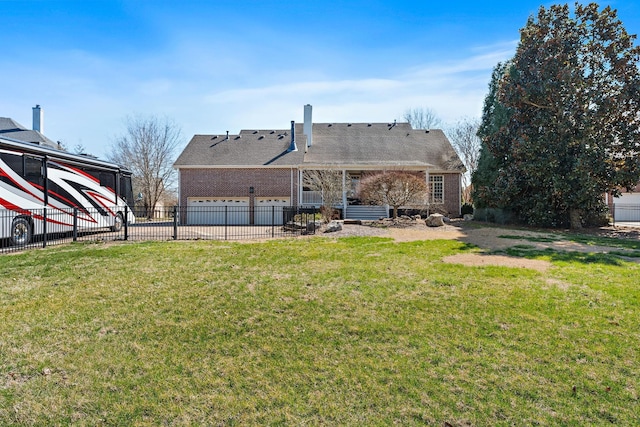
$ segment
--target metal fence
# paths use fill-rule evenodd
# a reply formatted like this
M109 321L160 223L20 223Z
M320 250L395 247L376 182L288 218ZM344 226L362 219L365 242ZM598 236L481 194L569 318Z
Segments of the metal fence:
M13 211L4 209L0 210L0 252L4 253L71 242L107 241L178 240L244 240L292 237L307 234L314 234L319 225L319 211L314 208L270 206L264 207L241 207L222 206L218 207L175 207L135 217L135 222L128 223L124 221L120 224L114 221L116 210L108 208L85 210L74 209L64 210L50 208ZM137 212L129 212L126 208L120 214L122 218L126 218Z
M623 225L628 224L640 224L640 205L622 204L613 204L611 211L611 215L614 220L615 224Z

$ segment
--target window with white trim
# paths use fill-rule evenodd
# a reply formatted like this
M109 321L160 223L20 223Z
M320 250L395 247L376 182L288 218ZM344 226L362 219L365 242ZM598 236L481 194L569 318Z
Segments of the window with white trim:
M444 175L429 175L429 202L433 204L440 204L444 203Z

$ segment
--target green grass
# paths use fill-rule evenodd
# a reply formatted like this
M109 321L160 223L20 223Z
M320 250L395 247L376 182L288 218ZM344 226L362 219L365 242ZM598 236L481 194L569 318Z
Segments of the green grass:
M505 239L524 240L532 242L549 242L568 241L593 246L604 246L616 248L636 250L640 251L640 241L632 239L622 239L581 234L569 233L554 233L554 236L539 236L517 235L503 235L497 236Z
M640 421L640 266L609 254L583 254L536 251L524 244L514 248L512 255L546 259L555 265L546 272L502 267L467 267L441 262L444 256L478 250L456 241L395 242L380 238L313 239L258 243L194 242L120 244L77 244L0 257L0 425L445 425L638 425Z

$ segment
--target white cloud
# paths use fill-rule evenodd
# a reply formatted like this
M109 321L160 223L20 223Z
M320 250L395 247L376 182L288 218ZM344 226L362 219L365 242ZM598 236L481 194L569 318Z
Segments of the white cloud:
M0 102L1 113L15 119L30 127L32 105L41 104L45 111L45 131L50 138L64 141L70 149L80 143L97 156L105 156L114 138L124 130L124 118L131 114L167 115L182 127L186 142L193 134L235 132L245 128L288 129L290 120L303 121L303 104L314 105L314 122L387 122L401 119L406 108L427 107L434 109L445 122L452 122L464 116L479 116L493 66L514 54L508 46L500 45L493 48L477 49L474 56L455 61L433 61L397 73L379 68L371 69L362 64L362 78L332 78L325 75L321 67L310 71L309 63L297 68L293 66L273 74L256 74L253 87L247 85L244 78L236 78L234 67L211 67L218 62L209 58L195 58L190 62L187 54L173 58L167 53L153 57L142 57L135 63L105 58L78 51L51 53L43 61L50 63L55 59L60 65L35 68L8 63L0 73L1 80L12 81L13 88L6 89ZM228 58L219 62L227 65L240 59ZM189 53L202 52L194 47ZM249 67L239 64L245 73Z
M309 103L314 105L314 122L359 122L400 120L403 112L408 108L425 106L434 109L445 122L453 122L464 116L479 116L492 69L500 61L510 57L514 52L501 46L497 51L486 52L455 62L426 64L409 70L404 74L381 79L368 78L339 80L295 81L251 88L225 89L220 91L212 91L202 97L202 104L210 111L216 111L216 122L220 125L214 133L221 133L225 130L236 132L244 128L286 128L290 120L302 120L302 105Z

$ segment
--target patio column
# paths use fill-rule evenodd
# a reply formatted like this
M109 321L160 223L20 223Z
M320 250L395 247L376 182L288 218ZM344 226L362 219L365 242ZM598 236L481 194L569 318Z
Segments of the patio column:
M429 215L430 197L431 189L429 179L429 170L425 168L425 177L427 189L426 199L425 201L427 208L427 212Z
M303 202L303 189L302 180L303 170L299 168L297 168L298 187L297 190L298 196L297 203L298 201L297 206L302 206Z
M347 209L347 201L346 180L346 171L344 168L342 171L342 194L343 214L343 219L346 219Z

